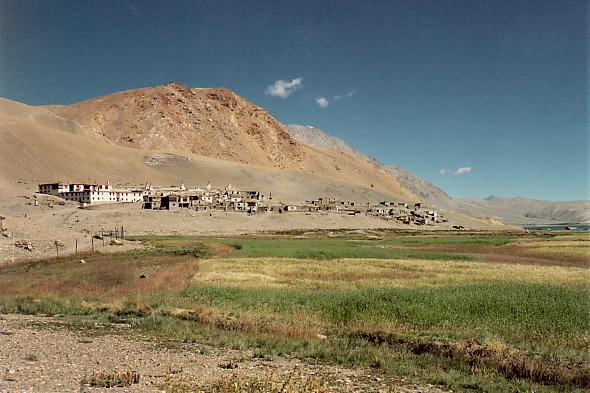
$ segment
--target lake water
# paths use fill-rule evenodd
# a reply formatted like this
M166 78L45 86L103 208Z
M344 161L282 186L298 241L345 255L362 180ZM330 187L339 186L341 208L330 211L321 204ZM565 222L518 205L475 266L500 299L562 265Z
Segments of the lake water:
M542 225L524 226L525 229L532 230L563 230L567 227L573 230L590 230L590 225L574 224L565 224L563 225Z

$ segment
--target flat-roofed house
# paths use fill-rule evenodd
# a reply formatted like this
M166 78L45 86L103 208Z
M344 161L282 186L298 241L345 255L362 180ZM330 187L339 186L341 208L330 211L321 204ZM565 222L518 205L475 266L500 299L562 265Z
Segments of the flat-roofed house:
M155 210L156 209L160 209L161 207L162 194L161 193L159 194L147 194L143 196L143 203L142 208L145 209Z
M161 209L174 210L185 208L189 208L190 204L189 195L183 195L172 194L161 197Z
M64 199L77 202L84 205L88 204L109 203L128 203L142 201L144 191L134 190L114 190L110 183L104 184L97 184L75 183L63 184L64 183L51 183L39 184L39 192L45 194L58 196Z
M61 193L69 191L69 185L58 182L54 183L49 183L39 184L39 193L59 196Z

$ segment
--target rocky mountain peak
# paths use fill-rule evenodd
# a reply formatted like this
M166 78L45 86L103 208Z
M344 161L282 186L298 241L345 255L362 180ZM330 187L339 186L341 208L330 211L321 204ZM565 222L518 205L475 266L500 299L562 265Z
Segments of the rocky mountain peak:
M93 136L121 146L145 149L156 149L192 153L232 161L281 168L299 167L304 151L289 135L281 124L264 110L225 88L190 88L175 82L171 82L162 85L112 94L68 106L47 108L60 115L78 122Z

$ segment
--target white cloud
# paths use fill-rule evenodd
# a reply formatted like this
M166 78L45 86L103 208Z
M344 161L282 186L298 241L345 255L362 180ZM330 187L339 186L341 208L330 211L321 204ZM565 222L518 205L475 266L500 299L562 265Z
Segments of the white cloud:
M466 167L461 167L456 169L454 173L458 175L460 175L471 172L472 170L472 168L468 166Z
M333 98L333 100L341 100L352 97L353 96L355 92L353 91L351 91L345 94L337 95L336 94Z
M319 97L315 99L317 100L315 100L317 104L320 108L326 108L329 104L328 100L324 97L320 97L322 96Z
M450 170L445 168L439 170L439 174L442 175L446 175L452 173L456 175L460 175L468 173L472 171L472 169L469 165L465 167L460 167L454 170Z
M282 80L277 80L271 85L266 88L265 94L275 97L279 97L286 98L302 87L302 78L297 78L290 81Z
M315 101L320 108L325 108L329 106L330 102L330 100L322 96L318 96ZM337 101L349 98L353 96L354 95L354 91L350 91L350 92L343 94L333 96L331 100L333 101Z

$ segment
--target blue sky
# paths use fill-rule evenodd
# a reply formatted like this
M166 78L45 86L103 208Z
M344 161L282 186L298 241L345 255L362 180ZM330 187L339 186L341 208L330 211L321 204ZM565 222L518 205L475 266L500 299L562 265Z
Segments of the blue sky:
M542 199L562 200L589 199L588 72L588 1L148 1L0 1L0 96L34 105L70 103L117 91L174 81L193 87L226 87L266 109L281 122L312 125L345 139L349 144L389 165L399 165L445 189L451 196L524 196Z

